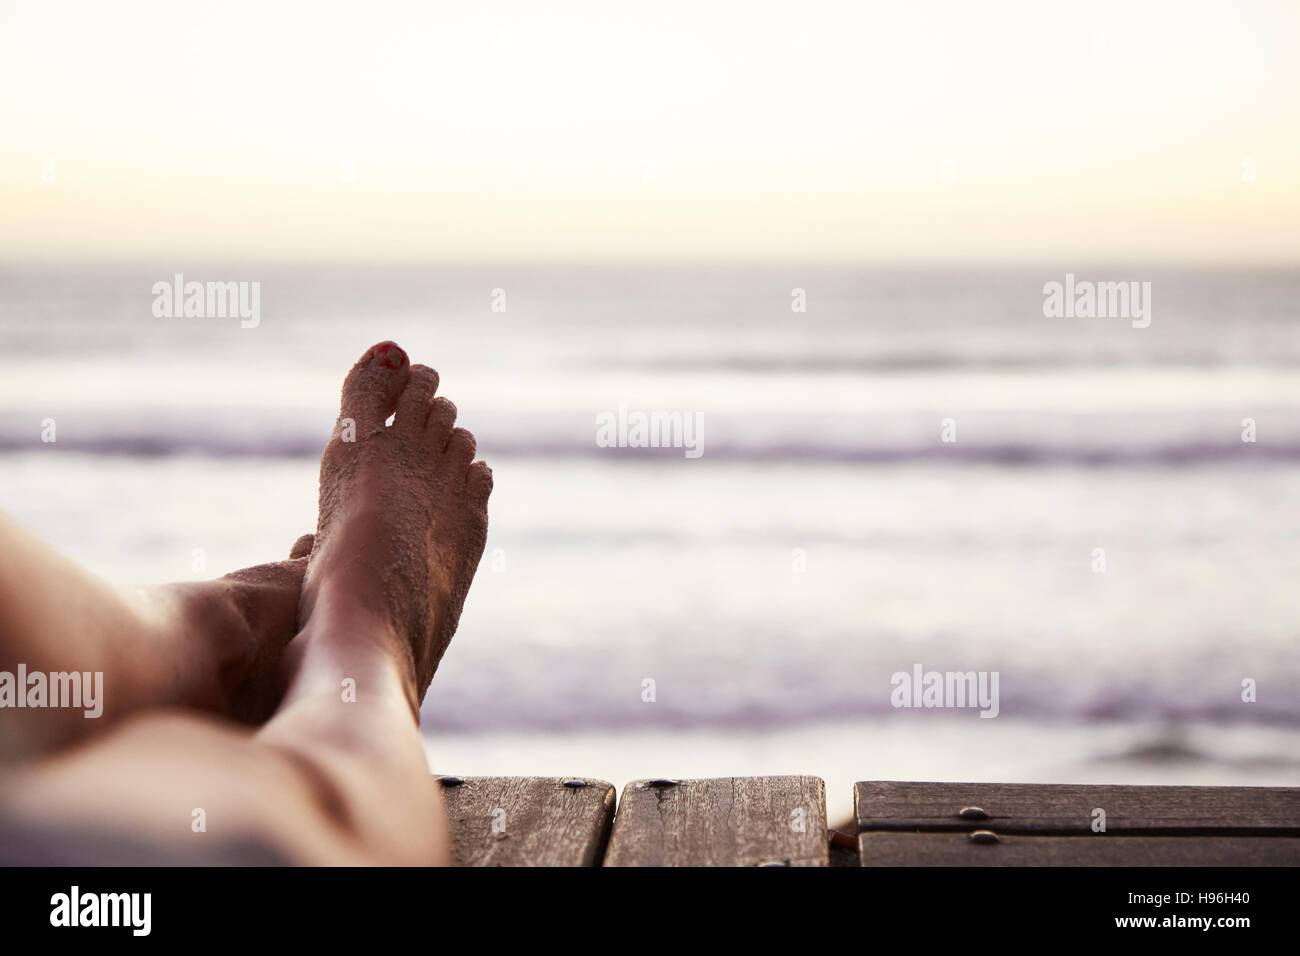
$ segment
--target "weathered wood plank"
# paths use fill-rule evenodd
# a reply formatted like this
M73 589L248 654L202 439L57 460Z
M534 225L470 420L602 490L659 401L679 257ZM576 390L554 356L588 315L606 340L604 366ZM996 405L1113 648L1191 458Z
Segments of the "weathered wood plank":
M1165 833L1244 835L1300 835L1300 788L1001 784L977 783L859 782L854 786L858 830L968 830L986 828L1002 833L1074 833L1091 835L1095 809L1105 810L1106 833L1159 835Z
M828 853L824 782L811 776L773 776L631 782L624 789L604 862L605 866L753 866L767 864L795 866L828 866Z
M502 777L459 777L437 776L450 821L454 864L461 866L599 866L614 814L615 788L607 782L583 778Z
M1128 866L1300 866L1300 837L1230 836L1123 836L1096 834L1072 836L999 834L996 842L973 842L969 834L945 832L912 833L876 830L858 835L861 866L908 866L931 867L1002 866L1079 867Z

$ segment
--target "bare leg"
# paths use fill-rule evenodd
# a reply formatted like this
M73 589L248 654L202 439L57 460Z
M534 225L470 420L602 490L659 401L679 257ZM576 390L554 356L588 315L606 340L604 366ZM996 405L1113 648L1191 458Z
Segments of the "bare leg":
M140 709L158 706L187 707L258 723L267 719L278 699L274 682L265 679L296 630L296 613L311 535L295 544L291 560L246 569L217 580L124 590L113 589L0 515L0 670L16 675L19 663L29 672L82 672L103 674L101 715L87 719L84 709L0 708L0 759L30 756L82 740Z
M418 705L452 634L483 547L491 473L474 459L473 437L454 426L454 406L432 396L438 379L431 369L410 368L401 350L387 343L368 351L345 382L342 416L322 462L320 528L302 590L301 629L282 657L284 699L274 717L255 735L224 720L152 712L132 718L108 737L25 768L13 781L7 806L0 810L0 853L14 862L71 855L74 860L98 856L121 862L281 860L304 863L442 863L448 861L448 843L436 788L429 777L417 728ZM66 825L74 819L90 833L69 852ZM52 834L50 840L19 843L12 834ZM349 419L355 426L356 442L345 441ZM382 423L395 408L398 416L390 429ZM205 830L195 832L200 810Z

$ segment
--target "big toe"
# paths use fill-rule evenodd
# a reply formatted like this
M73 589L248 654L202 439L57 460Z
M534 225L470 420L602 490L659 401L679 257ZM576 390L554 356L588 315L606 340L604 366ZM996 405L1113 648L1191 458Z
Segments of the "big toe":
M360 438L382 426L385 420L394 413L398 399L406 385L410 372L410 362L405 352L393 342L385 341L370 348L353 367L343 384L340 417L340 426L345 427L349 418L354 425L356 437Z
M315 537L313 533L309 533L299 537L292 547L289 555L290 559L296 559L309 556L313 547Z

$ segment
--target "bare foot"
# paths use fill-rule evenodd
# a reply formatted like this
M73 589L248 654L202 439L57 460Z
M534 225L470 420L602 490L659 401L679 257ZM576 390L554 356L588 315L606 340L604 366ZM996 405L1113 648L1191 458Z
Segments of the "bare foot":
M302 583L315 536L308 534L299 538L291 548L289 560L246 568L228 574L215 583L228 585L228 600L237 609L246 629L232 629L220 675L222 693L228 702L220 711L244 723L261 724L273 713L279 702L278 665L283 652L297 631L296 621Z
M186 690L179 698L180 703L254 725L263 723L280 703L277 670L280 657L297 631L296 620L300 592L314 536L305 534L293 545L289 559L241 569L211 581L171 584L135 593L137 604L157 625L160 645L176 647L167 673L179 677Z
M405 352L389 341L369 348L344 381L340 417L321 461L319 525L302 588L299 612L300 642L352 642L349 658L362 642L398 661L412 708L417 710L452 636L485 543L491 471L483 462L474 462L475 440L467 430L454 427L456 407L445 398L434 398L439 376L432 368L410 364ZM297 660L288 659L291 673ZM391 427L384 422L395 413Z

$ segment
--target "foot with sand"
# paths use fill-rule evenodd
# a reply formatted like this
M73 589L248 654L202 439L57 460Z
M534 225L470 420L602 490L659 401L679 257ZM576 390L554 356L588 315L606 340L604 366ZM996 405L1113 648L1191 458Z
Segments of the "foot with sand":
M431 782L418 729L418 708L453 633L484 546L492 472L475 458L474 437L455 425L455 405L436 394L438 375L387 341L368 349L344 381L340 417L321 461L319 529L296 544L290 561L239 572L217 582L123 595L103 585L18 529L0 525L6 544L0 564L0 657L66 670L98 667L114 674L108 686L121 692L101 733L87 735L56 719L42 728L16 727L23 739L0 810L0 853L5 862L141 862L447 863L449 843L437 789ZM270 718L255 732L231 718L256 722L265 711ZM196 842L191 820L213 820Z

